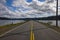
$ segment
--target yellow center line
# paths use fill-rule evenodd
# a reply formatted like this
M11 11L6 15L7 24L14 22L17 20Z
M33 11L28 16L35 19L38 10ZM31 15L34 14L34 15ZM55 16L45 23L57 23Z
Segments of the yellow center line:
M33 22L31 26L30 36L30 40L34 40L34 36L33 29Z

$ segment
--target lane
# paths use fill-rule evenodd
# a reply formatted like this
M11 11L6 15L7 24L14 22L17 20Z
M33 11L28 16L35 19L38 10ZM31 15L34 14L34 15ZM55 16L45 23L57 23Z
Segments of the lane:
M30 33L31 23L33 22L30 21L26 23L21 26L20 26L16 29L10 32L4 36L5 37L0 38L0 40L30 40Z
M46 26L34 21L34 30L36 29L36 31L34 31L34 32L35 36L35 40L60 40L60 34L59 34L48 28Z
M21 26L20 26L16 29L10 32L4 36L5 37L0 38L0 40L60 40L60 34L59 34L48 28L46 26L34 21L30 21L26 23Z

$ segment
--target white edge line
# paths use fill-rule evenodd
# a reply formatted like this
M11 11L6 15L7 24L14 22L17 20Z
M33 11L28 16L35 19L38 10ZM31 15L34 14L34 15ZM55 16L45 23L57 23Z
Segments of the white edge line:
M1 37L14 30L25 24L26 23L23 24L12 29L0 35L0 37Z
M53 31L58 34L60 34L60 32L57 31L51 28L47 28Z

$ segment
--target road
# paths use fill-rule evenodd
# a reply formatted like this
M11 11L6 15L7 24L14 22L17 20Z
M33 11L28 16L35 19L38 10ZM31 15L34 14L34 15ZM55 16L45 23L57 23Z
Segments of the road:
M13 30L10 32L6 34L2 37L1 36L0 40L60 40L60 34L56 32L49 28L48 28L44 25L34 21L28 21L30 22L25 22L27 23L20 25L22 26L18 26L18 28L17 28L14 30Z

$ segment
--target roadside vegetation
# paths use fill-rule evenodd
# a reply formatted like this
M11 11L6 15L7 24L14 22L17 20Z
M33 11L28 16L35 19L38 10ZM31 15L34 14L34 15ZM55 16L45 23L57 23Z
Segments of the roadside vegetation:
M57 27L53 25L49 25L52 23L50 22L46 23L40 22L41 24L45 25L45 26L53 29L59 32L60 32L60 27Z
M2 26L0 26L0 35L6 32L7 31L8 31L24 23L26 22L22 22L22 23L11 24Z

